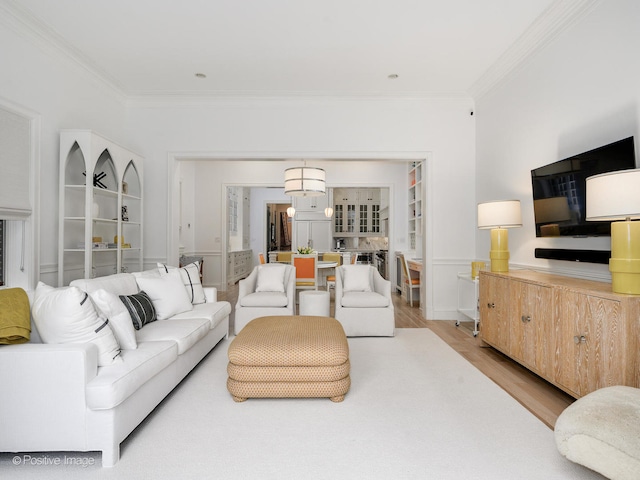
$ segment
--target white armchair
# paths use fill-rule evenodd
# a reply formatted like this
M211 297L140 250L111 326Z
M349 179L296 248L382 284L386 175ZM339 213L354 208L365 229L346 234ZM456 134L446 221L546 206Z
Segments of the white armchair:
M335 317L342 325L347 336L395 336L395 326L394 309L391 294L391 282L384 279L374 267L367 265L347 265L336 268L335 289Z
M257 265L248 277L240 281L237 301L235 311L234 333L237 335L251 320L262 316L285 315L295 315L295 269L292 265L278 264Z

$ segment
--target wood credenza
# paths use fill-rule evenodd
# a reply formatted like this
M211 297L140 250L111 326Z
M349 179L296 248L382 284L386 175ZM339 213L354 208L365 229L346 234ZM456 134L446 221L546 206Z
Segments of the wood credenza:
M480 310L480 334L482 340L574 397L579 398L599 388L614 385L640 386L640 296L612 293L610 284L525 270L517 270L508 273L480 272L479 298Z

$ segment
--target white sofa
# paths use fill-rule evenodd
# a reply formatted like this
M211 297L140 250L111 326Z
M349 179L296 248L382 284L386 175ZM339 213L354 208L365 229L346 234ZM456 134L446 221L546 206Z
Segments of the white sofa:
M238 290L238 296L234 315L234 331L236 335L252 320L261 316L286 315L295 315L295 284L296 276L294 266L276 263L256 266L248 277L239 281ZM275 276L273 272L279 272Z
M216 302L216 289L204 289L207 301L170 318L153 322L136 331L137 348L120 351L122 360L108 366L98 366L98 349L94 343L43 344L33 326L30 343L0 346L0 356L0 451L5 452L76 451L102 451L102 466L114 466L119 460L120 444L142 421L222 339L228 337L230 306L228 302ZM129 295L139 292L134 274L124 273L93 279L75 281L71 284L89 293L101 288L117 295Z
M348 337L365 336L395 336L395 320L390 281L384 279L374 267L366 265L346 265L336 268L335 299L335 317L343 326L345 333Z

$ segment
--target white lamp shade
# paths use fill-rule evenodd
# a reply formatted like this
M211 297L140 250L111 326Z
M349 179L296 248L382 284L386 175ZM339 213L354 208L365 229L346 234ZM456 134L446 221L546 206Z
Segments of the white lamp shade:
M522 222L521 209L519 200L507 200L503 201L497 201L482 203L478 204L477 210L478 214L478 228L483 229L522 227Z
M325 172L322 168L306 167L298 167L290 168L285 170L285 183L284 181L285 194L291 196L319 196L325 194Z
M329 218L332 217L334 211L332 207L326 207L324 211L325 215L325 217Z
M286 211L288 217L292 217L294 216L296 211L294 207L288 207Z
M640 219L640 169L631 169L591 176L586 179L586 220L597 221L611 221L628 219Z

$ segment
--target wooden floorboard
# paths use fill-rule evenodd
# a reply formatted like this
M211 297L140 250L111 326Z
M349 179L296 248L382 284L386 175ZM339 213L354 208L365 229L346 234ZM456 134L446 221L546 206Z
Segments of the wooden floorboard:
M548 426L553 428L559 414L575 400L570 396L491 347L484 346L479 338L473 336L473 322L463 322L457 327L455 321L441 320L424 320L417 302L412 308L399 294L393 293L393 298L397 328L429 328L450 346L509 394ZM237 283L225 292L219 292L219 299L229 301L234 308L238 290ZM334 315L334 293L332 289L331 296L331 315Z

